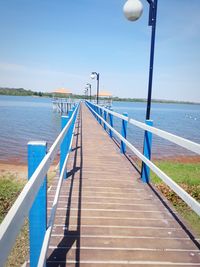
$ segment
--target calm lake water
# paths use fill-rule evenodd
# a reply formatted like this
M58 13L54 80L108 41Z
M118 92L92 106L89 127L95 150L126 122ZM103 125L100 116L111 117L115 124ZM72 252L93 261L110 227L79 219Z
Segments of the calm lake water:
M51 145L59 133L60 129L60 115L53 112L51 99L47 98L22 97L6 96L0 96L0 125L1 129L0 134L0 159L5 161L11 159L23 162L26 162L27 152L27 143L31 140L44 140L48 142L48 146ZM200 143L200 105L174 104L153 104L151 117L154 122L154 126L178 135L193 141ZM153 155L162 156L193 155L192 153L178 147L173 144L155 136L153 138ZM113 105L114 110L120 113L127 112L130 117L143 122L145 117L146 103L115 102ZM141 150L142 149L143 135L143 131L129 124L128 129L128 140ZM114 124L120 131L121 121L115 120Z

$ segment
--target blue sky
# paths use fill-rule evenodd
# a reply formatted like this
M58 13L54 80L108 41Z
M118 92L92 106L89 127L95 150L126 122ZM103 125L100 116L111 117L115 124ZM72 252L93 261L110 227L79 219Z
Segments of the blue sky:
M136 22L130 22L125 19L122 10L125 0L24 0L0 0L0 34L1 38L0 47L0 86L15 87L21 87L38 91L51 91L60 87L65 87L76 93L83 93L86 83L92 83L92 91L96 91L96 83L89 78L92 70L100 73L100 90L105 91L110 91L114 96L146 98L147 94L150 42L151 29L148 25L148 4L146 0L142 0L144 11L142 17ZM200 0L158 0L158 10L156 44L153 89L153 98L192 101L200 102Z

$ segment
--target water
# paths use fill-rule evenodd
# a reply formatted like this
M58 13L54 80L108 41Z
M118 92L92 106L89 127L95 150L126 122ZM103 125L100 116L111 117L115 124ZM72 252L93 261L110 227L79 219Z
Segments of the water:
M195 142L200 143L200 105L186 104L176 104L156 103L152 103L151 113L151 117L154 126L161 129L185 138ZM169 156L197 155L189 151L163 139L153 135L153 156L157 157L164 156L168 157ZM128 116L139 121L144 122L146 113L146 103L116 102L113 105L114 110L119 113L127 112ZM133 144L142 152L144 131L134 126L129 124L128 127L128 134L127 139ZM121 125L121 121L116 120L116 126L120 132Z
M48 146L51 145L58 134L60 129L60 117L58 113L53 113L51 99L47 98L24 97L6 96L0 96L0 124L1 128L0 135L0 160L13 159L11 160L26 162L27 154L27 143L32 140L44 140L48 142Z
M21 97L9 96L0 96L0 124L1 128L0 133L0 160L12 160L26 162L27 152L27 143L31 140L44 140L48 142L48 146L51 145L59 133L60 129L60 115L53 112L52 107L51 99L47 98ZM172 104L152 104L152 117L155 126L159 128L181 136L196 142L200 143L200 105ZM145 117L146 103L115 102L113 105L114 110L119 113L128 112L129 116L143 122ZM153 138L153 153L157 155L167 155L171 156L192 154L192 153L178 147L173 144L155 136ZM142 150L143 135L143 131L129 124L128 129L128 138L138 149ZM121 121L115 119L114 124L120 132Z

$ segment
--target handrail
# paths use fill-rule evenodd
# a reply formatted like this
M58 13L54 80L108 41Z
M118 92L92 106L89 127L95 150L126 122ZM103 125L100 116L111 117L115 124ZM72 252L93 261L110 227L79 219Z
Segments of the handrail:
M135 155L139 157L150 169L168 185L186 204L195 212L200 216L200 203L193 198L184 190L167 175L148 159L137 149L128 141L104 120L96 111L92 109L88 103L86 101L86 103L88 107L107 127L122 141L133 151ZM95 106L97 105L91 104ZM102 107L97 106L100 108ZM124 120L124 115L123 118Z
M93 104L95 106L105 111L110 114L114 115L116 117L124 120L142 129L150 132L158 136L174 143L182 147L187 149L200 155L200 144L198 144L194 142L189 140L170 133L168 132L152 126L147 125L134 119L132 119L128 117L110 110L100 106Z
M45 176L58 151L61 144L70 126L79 107L79 104L74 111L72 115L67 124L58 136L46 155L45 156L23 189L13 205L4 219L0 226L0 265L3 266L5 262L14 243L19 231L23 224L25 219L28 215L30 209L39 190Z
M51 210L51 211L47 227L42 246L38 263L38 267L42 267L45 266L46 262L46 256L48 248L51 235L55 219L56 212L58 204L59 197L63 180L65 173L65 171L69 155L72 145L72 138L69 146L69 150L67 154L62 168L57 187ZM75 124L74 123L73 134L75 129Z

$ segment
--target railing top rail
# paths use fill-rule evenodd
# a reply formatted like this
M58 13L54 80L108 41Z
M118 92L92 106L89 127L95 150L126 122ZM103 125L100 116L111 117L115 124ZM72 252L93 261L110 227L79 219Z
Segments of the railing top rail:
M38 267L46 266L45 264L47 251L48 249L49 244L52 231L55 219L56 212L58 204L59 197L63 180L65 173L66 166L67 164L70 151L70 149L69 149L67 154L61 171L60 174L57 186L56 191L53 202L50 215L47 226L46 232L44 238L42 247L40 253L40 255L38 263ZM72 144L72 138L71 141L69 148L71 148ZM74 125L73 132L74 132L75 127L75 123Z
M27 183L6 216L0 226L0 265L3 266L5 262L15 240L17 235L23 224L25 219L28 215L30 209L38 192L41 185L45 176L59 149L60 145L64 138L66 133L70 126L78 108L79 108L79 104L74 111L72 115L67 124L58 136L46 155L41 162Z
M160 137L176 144L193 152L200 155L200 144L194 142L176 135L172 134L168 132L152 126L150 126L146 124L130 118L116 112L110 110L101 106L96 105L92 103L95 106L102 109L116 117L124 120L130 123L131 124L136 126L142 129L150 132Z

